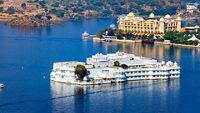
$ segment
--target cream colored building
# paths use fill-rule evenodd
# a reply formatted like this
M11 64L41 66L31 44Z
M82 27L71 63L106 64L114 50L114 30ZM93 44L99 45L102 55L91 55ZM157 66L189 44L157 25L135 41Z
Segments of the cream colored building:
M130 12L129 14L124 17L120 18L119 17L118 29L120 29L124 31L125 32L130 32L134 34L135 35L145 35L154 34L160 36L164 34L165 32L170 31L176 31L180 32L181 30L181 18L179 16L175 18L171 17L170 15L166 15L166 16L159 19L159 20L154 17L156 16L152 13L150 14L148 19L146 19L146 20L141 17L135 15L134 13Z

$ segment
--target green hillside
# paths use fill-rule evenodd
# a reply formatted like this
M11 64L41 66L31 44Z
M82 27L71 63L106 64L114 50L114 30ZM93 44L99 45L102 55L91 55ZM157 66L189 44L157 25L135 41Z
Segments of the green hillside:
M66 7L67 11L71 11L76 13L81 12L87 10L93 10L97 12L97 15L105 16L114 15L118 15L127 13L131 11L133 11L141 15L146 15L150 13L151 12L153 12L158 15L173 14L175 14L177 10L185 9L185 7L186 3L191 2L196 3L194 2L198 2L198 0L47 0L48 4L50 4L53 6L62 6Z

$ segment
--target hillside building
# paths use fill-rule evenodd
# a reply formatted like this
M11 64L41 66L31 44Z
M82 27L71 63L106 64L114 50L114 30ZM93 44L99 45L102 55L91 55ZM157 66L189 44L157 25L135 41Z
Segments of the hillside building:
M165 32L170 31L176 31L181 32L181 19L178 15L176 18L172 17L169 15L164 16L159 19L157 19L153 13L150 14L148 19L144 19L143 17L137 16L134 13L130 12L129 14L124 17L119 18L118 29L119 29L125 32L131 32L132 34L141 36L142 35L147 35L154 34L158 36L162 36Z

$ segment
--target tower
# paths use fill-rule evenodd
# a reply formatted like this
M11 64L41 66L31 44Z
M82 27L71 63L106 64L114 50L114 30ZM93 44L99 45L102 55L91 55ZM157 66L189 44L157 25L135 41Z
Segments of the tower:
M176 20L177 22L177 29L175 29L179 32L181 32L181 18L179 17L178 16Z
M165 31L164 18L160 18L159 23L159 31L160 33L164 33Z

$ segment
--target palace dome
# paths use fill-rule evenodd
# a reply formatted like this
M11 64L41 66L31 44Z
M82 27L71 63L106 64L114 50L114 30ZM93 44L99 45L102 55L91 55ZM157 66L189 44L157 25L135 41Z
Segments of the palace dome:
M177 20L179 20L180 22L181 18L182 17L177 17L176 21Z
M152 12L149 16L149 18L155 18L155 14L153 13Z
M129 20L134 18L135 16L135 14L131 12L125 17L125 20Z
M134 17L136 15L132 12L131 12L126 16L130 17Z
M167 15L166 14L164 18L169 19L172 17L168 14Z
M160 21L163 22L164 20L164 18L160 18L159 22Z

